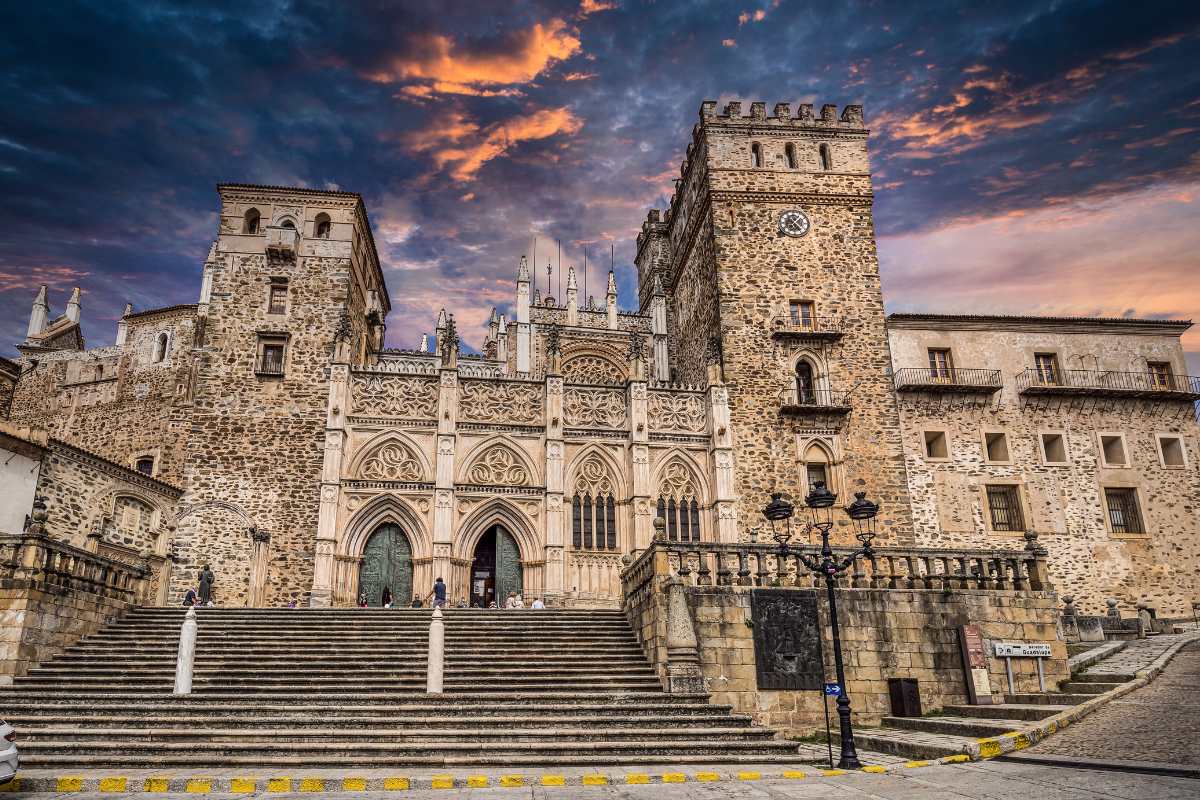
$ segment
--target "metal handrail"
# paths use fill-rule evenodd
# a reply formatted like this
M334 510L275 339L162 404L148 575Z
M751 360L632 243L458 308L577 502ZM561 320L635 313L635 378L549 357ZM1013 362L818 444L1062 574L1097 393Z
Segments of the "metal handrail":
M1028 368L1017 375L1017 390L1066 388L1116 391L1200 394L1200 377L1172 373L1107 371L1101 370L1065 370L1038 368Z
M771 328L773 332L804 334L844 333L844 324L841 319L829 316L816 316L794 319L789 316L778 316L771 319Z
M844 408L849 406L849 392L826 389L811 389L801 392L798 387L793 386L782 391L779 396L780 407Z
M897 389L907 386L917 386L938 385L1000 389L1003 384L1001 371L996 369L966 368L946 367L942 368L904 368L897 370L894 376L894 384Z

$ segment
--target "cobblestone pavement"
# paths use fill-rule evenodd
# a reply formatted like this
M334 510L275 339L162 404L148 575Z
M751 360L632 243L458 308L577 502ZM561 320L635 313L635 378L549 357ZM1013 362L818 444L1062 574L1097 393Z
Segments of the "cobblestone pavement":
M1095 758L1200 765L1200 640L1184 646L1169 662L1160 676L1148 685L1111 702L1087 717L1032 748L1031 753ZM1112 664L1116 656L1093 668L1100 673L1125 671ZM1196 785L1192 796L1200 796L1200 785Z
M209 798L336 798L342 800L382 797L427 800L451 798L477 800L881 800L1010 800L1014 798L1035 798L1041 800L1172 800L1196 796L1197 782L1192 779L995 762L929 767L879 775L857 773L829 778L817 777L787 782L684 784L632 786L499 788L456 790L426 790L391 793L368 793L199 795ZM22 795L31 800L46 798L93 800L113 798L113 794L46 794ZM197 795L154 795L163 798L193 798Z
M1194 622L1183 626L1184 634L1165 634L1131 641L1119 652L1084 670L1084 674L1133 674L1150 666L1152 662L1173 645L1182 640L1196 638L1199 632Z

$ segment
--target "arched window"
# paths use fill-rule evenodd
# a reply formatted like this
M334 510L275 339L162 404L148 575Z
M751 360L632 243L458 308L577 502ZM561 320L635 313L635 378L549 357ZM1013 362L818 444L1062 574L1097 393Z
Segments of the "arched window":
M293 220L289 219L284 219L281 223L280 227L287 229L295 230L295 224Z
M163 332L158 335L155 342L153 357L153 362L160 362L165 359L168 349L169 337L167 333Z
M804 466L805 488L806 493L812 490L819 481L833 492L837 492L834 481L834 473L832 459L828 451L820 445L814 442L808 446L804 454Z
M785 147L785 152L788 169L798 169L798 163L795 146L793 143L787 143Z
M315 218L314 229L314 234L316 238L329 238L331 227L331 220L328 214L322 213Z
M802 405L815 405L817 398L816 376L812 364L804 358L796 363L796 376L797 404Z
M247 234L256 234L259 232L260 220L260 214L257 209L252 208L245 211L244 219L243 232Z
M667 539L671 541L694 543L701 542L701 531L698 494L690 472L682 463L674 462L666 468L660 481L656 515L665 519Z
M819 152L822 169L825 171L832 171L833 167L831 153L829 145L825 143L821 143L819 146Z
M617 550L617 539L615 501L613 483L608 470L603 461L592 453L580 464L575 485L575 494L572 500L572 543L575 550Z
M751 159L753 168L761 168L763 165L762 147L760 143L754 142L751 146Z

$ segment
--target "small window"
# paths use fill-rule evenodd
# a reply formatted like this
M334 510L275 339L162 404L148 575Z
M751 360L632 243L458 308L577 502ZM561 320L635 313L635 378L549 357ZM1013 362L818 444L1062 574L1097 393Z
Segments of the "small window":
M986 492L989 512L993 530L997 531L1018 532L1024 532L1025 526L1017 485L987 485Z
M1124 467L1128 466L1125 444L1123 435L1117 434L1102 434L1100 438L1101 448L1101 458L1103 466L1110 467Z
M168 350L169 336L165 331L156 337L153 355L153 361L156 363L165 360Z
M286 353L286 337L280 336L260 336L259 340L256 372L260 375L274 377L284 376Z
M280 225L281 228L295 230L295 224L293 220L289 219L284 219Z
M808 361L801 359L796 365L797 404L802 405L816 405L816 395L815 376L812 366Z
M807 485L810 491L819 483L827 486L829 485L827 464L823 463L808 463L806 466L806 473Z
M329 238L331 227L331 221L328 214L322 213L315 218L314 231L315 238Z
M953 364L951 352L949 349L936 349L932 348L928 350L928 359L930 367L932 379L943 382L949 382L952 376Z
M1173 388L1172 374L1169 362L1152 361L1147 363L1149 383L1151 388L1158 390L1168 390Z
M787 143L785 147L785 155L788 169L798 169L798 161L795 146L793 143Z
M1161 462L1164 467L1185 467L1186 462L1182 437L1159 435L1158 440Z
M251 208L246 211L244 217L243 232L247 234L258 234L260 225L260 214L257 209Z
M1145 533L1136 490L1132 488L1106 488L1104 491L1110 527L1113 534L1141 534Z
M985 444L986 460L990 462L1007 462L1011 460L1010 457L1006 434L1002 432L990 432L985 434Z
M813 329L815 320L814 305L811 301L791 301L789 305L790 317L791 326L809 330Z
M135 469L136 471L149 476L153 476L155 471L155 460L153 456L141 456L135 462Z
M1057 356L1051 353L1036 353L1034 357L1035 361L1035 369L1038 382L1044 385L1059 385L1060 379Z
M1068 460L1064 435L1059 433L1041 433L1040 438L1044 463L1051 464L1058 464L1067 463Z
M832 171L833 165L830 148L828 144L822 142L819 146L819 152L822 170L827 171Z
M751 144L751 160L753 168L761 168L763 165L763 160L762 147L760 143L756 142Z
M932 459L948 459L948 450L947 437L945 431L924 431L925 451L926 457Z
M279 315L286 313L286 309L288 293L288 288L286 284L272 284L269 288L269 292L268 313Z

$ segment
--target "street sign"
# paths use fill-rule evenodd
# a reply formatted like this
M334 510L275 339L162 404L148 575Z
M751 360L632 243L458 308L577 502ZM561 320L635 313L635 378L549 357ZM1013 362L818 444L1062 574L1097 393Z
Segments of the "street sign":
M1051 658L1051 646L1046 644L994 642L995 657Z
M826 682L824 685L824 694L828 696L838 696L841 692L839 683L833 682Z

